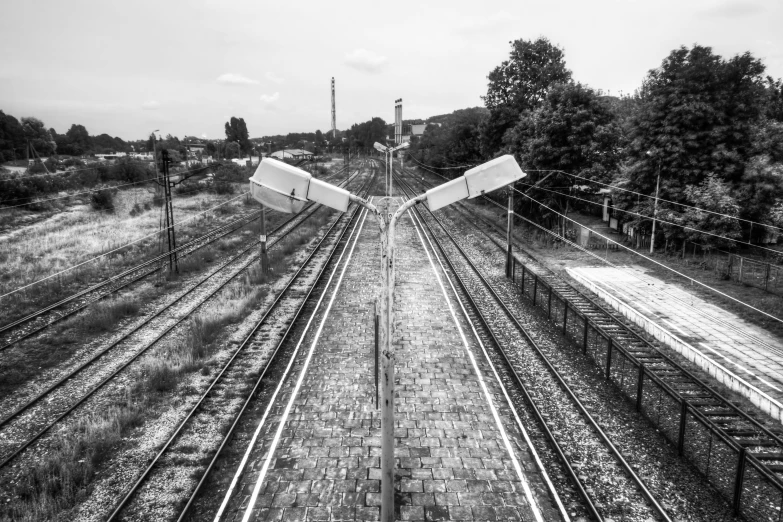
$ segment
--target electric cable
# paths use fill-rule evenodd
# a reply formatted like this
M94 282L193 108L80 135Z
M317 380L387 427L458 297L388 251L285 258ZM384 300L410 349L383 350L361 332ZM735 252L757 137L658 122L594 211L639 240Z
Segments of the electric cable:
M731 216L726 214L682 203L672 201L659 197L658 200L662 202L680 206L733 219L751 224L783 231L783 228L773 225L756 222L735 216ZM655 199L655 196L644 194L628 189L594 180L575 174L560 170L554 169L544 170L546 169L525 169L526 172L547 172L560 173L614 189L630 193L650 199Z
M237 196L176 223L171 224L169 227L161 227L160 230L124 244L116 248L72 266L6 293L0 296L1 299L21 291L62 274L106 256L143 240L160 234L164 231L186 223L195 219L201 215L216 209L226 204L245 196L245 195L250 192L246 191L241 193Z

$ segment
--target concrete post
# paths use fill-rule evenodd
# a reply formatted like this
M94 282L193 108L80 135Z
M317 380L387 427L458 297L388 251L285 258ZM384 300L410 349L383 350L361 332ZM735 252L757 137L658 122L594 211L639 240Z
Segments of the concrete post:
M265 216L266 210L262 203L261 216L261 235L260 239L261 245L261 259L262 273L267 275L269 268L268 262L267 247L266 220Z
M514 193L513 184L509 186L510 189L508 201L508 211L507 234L507 248L506 271L506 276L511 278L512 272L512 241L513 219L514 213L513 209L514 203Z

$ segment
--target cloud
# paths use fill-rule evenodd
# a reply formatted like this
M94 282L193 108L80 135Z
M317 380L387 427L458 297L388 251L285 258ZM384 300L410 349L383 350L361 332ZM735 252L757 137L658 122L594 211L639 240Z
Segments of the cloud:
M747 16L759 12L763 10L760 5L745 1L728 1L705 10L701 13L705 16L719 18L731 18Z
M238 74L227 73L217 77L217 82L219 83L237 85L253 85L260 83L256 80L254 80Z
M279 98L279 92L276 92L272 95L263 94L260 96L260 100L266 103L272 103L276 102Z
M264 75L266 79L275 83L280 84L286 81L282 78L276 75L272 72L268 72Z
M345 56L344 61L347 65L362 72L375 73L379 72L387 62L387 58L365 49L356 49Z
M208 136L204 133L202 133L201 137L206 139L207 137Z
M475 17L465 18L455 24L454 28L457 33L482 33L496 31L501 29L505 26L513 25L520 19L516 16L504 11L499 11L492 14L480 17Z
M142 105L142 109L145 110L156 110L160 108L160 104L156 101L152 100L154 101L148 101L143 103Z

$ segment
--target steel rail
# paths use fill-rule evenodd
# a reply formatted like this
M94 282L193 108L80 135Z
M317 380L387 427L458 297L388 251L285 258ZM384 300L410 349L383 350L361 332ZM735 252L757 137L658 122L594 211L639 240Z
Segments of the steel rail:
M163 253L115 275L29 314L10 323L0 326L0 335L5 335L8 331L30 322L55 309L72 302L88 294L101 289L120 279L151 266L168 258L172 252L180 253L184 252L183 258L221 238L234 232L258 219L261 214L259 210L211 230L203 235L177 247L170 252ZM122 289L151 275L165 267L165 263L144 272L105 293L74 308L46 323L29 331L18 337L11 340L0 346L0 352L27 338L72 315L92 304ZM279 226L284 226L296 217L293 216ZM334 176L341 174L345 167L336 172ZM350 183L350 178L340 183ZM311 204L304 208L310 208ZM236 224L235 228L229 229Z
M545 273L540 276L547 279L550 284L559 286L577 297L586 301L613 322L615 326L622 328L624 334L633 338L634 342L640 343L660 357L669 365L673 367L691 380L695 384L721 402L719 407L729 409L735 414L741 417L743 421L752 425L760 432L783 448L783 437L771 431L710 385L683 366L652 343L627 326L623 320L615 312L593 298L585 294L568 282L563 280L555 274ZM469 209L464 205L460 210L468 213L472 217L468 221L499 248L505 252L505 245L489 234L475 223L474 218L479 220L496 230L502 230L499 225L488 220L479 214ZM528 251L520 246L522 242L515 236L515 246L527 256L540 265L548 272L544 264ZM665 380L658 377L661 383L673 394L681 396L679 392L671 387ZM714 427L715 431L723 435L723 430L708 418L704 420ZM637 365L644 364L632 353L628 353L628 357ZM589 322L597 329L603 329L590 317ZM505 211L506 209L485 196L483 197ZM775 477L783 488L783 480L779 477ZM724 435L730 439L730 435Z
M145 482L168 449L180 435L188 421L192 419L209 394L228 369L255 337L259 329L266 324L267 319L283 299L284 295L291 289L301 273L320 250L327 238L340 222L339 218L329 229L261 318L256 324L203 394L199 400L191 409L146 468L141 475L108 517L107 522L114 521ZM360 207L356 205L347 222L341 229L339 237L333 246L314 281L288 325L286 330L265 365L254 386L241 407L217 451L180 515L179 520L185 515L226 443L230 440L238 423L272 365L277 363L277 355L291 332L296 321L300 316L330 262L332 261L345 235L359 214Z
M97 384L93 387L66 410L28 439L0 462L0 470L7 465L60 421L68 415L128 366L151 348L170 332L186 320L202 305L243 272L244 267L208 294L186 314L179 318L171 325L154 337L148 344ZM186 292L102 350L74 370L51 385L11 413L0 421L0 429L79 373L156 318L189 295L203 284L219 273L227 266L235 261L257 245L253 243L215 269L215 270ZM306 215L298 214L300 221L296 223L280 237L271 244L270 249L314 214L318 207L314 206L313 211ZM290 220L273 231L276 232L292 221ZM252 263L252 258L244 263Z
M505 304L500 296L437 216L427 209L427 211L455 246L467 264L488 291L497 305L515 326L542 361L583 417L612 453L633 483L640 489L654 511L665 520L671 522L671 519L641 478L633 469L594 418L590 414L565 380L527 330ZM496 336L466 284L454 265L444 247L426 220L422 217L419 209L414 209L432 237L450 268L456 277L471 306L477 313L499 353L510 370L516 384L521 389L527 401L533 406L533 410L540 425L545 427L544 431L565 464L570 476L580 493L588 504L590 512L599 520L603 520L578 477L545 422L521 378L515 369L506 349ZM408 185L398 177L398 185L403 186L404 190L412 192Z

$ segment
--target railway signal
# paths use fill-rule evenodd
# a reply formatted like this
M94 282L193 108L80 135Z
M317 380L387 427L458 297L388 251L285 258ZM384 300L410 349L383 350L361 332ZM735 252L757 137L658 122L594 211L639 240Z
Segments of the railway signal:
M320 203L345 213L350 202L355 202L378 216L381 235L381 259L382 285L379 302L379 349L381 361L381 494L381 522L394 522L394 353L392 339L394 287L394 234L397 221L407 211L415 205L425 201L432 211L465 199L472 199L514 182L526 176L512 156L504 155L467 171L461 176L406 201L393 212L390 198L383 198L381 209L344 189L316 179L308 172L279 161L268 158L264 158L250 180L250 194L262 204L283 212L299 212L308 201ZM406 143L392 149L376 143L375 148L384 152L405 148Z

